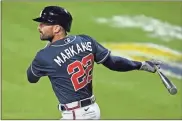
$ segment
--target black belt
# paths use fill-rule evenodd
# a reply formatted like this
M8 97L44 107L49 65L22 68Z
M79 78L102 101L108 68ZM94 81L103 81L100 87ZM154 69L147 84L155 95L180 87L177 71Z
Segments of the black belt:
M91 98L85 99L80 101L76 101L78 102L78 105L76 107L68 108L68 106L65 106L68 104L63 104L59 105L61 110L62 111L66 111L67 109L67 111L79 108L87 106L92 104L95 103L95 97L93 97Z

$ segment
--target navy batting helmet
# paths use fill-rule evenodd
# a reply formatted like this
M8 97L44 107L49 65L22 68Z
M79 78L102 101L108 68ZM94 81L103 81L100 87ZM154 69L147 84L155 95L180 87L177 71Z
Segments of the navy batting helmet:
M41 10L40 17L33 19L34 21L38 22L42 22L54 25L57 24L62 26L65 30L65 31L70 32L72 21L72 17L70 13L65 9L61 7L57 6L49 6L45 7L42 11Z

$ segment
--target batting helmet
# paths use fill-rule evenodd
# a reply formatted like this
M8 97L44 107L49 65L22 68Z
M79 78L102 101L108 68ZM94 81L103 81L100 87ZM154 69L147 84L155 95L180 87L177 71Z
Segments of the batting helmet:
M65 31L70 32L72 21L72 15L65 9L61 7L57 6L49 6L45 7L42 11L41 10L40 17L33 19L33 20L37 22L41 22L48 23L53 25L57 24L62 26L65 30Z

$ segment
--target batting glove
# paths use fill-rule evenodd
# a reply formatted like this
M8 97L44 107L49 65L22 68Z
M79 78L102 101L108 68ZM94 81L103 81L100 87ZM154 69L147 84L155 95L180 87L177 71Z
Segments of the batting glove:
M162 64L162 62L158 60L149 60L151 61L146 61L142 62L142 65L139 70L142 70L154 73L156 72L156 67L159 68L160 68L160 64Z

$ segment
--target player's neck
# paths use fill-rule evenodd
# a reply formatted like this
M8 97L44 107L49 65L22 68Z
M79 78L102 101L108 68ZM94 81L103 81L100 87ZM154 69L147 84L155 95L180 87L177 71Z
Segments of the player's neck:
M68 35L63 34L65 35L55 35L51 42L52 43L53 43L62 39L66 37Z

